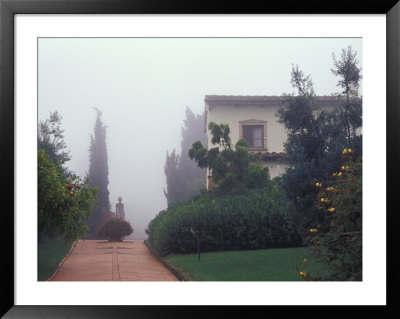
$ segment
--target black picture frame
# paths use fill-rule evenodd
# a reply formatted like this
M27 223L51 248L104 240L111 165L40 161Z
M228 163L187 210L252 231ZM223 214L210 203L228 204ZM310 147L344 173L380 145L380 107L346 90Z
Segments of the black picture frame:
M398 297L399 277L395 272L396 244L400 242L396 226L399 226L396 183L399 179L398 169L400 125L399 121L400 91L399 71L400 25L400 3L396 0L387 1L361 0L319 0L253 1L235 2L184 0L7 0L0 0L0 144L0 179L4 188L2 192L1 226L1 268L0 275L1 303L0 314L6 318L146 318L183 317L194 318L214 316L223 317L229 315L248 316L249 311L262 313L274 316L292 315L298 317L309 316L321 311L323 316L333 316L352 317L369 314L375 317L391 318L399 315ZM14 176L15 172L14 137L14 14L138 14L319 14L386 14L387 22L386 36L387 44L387 130L386 151L387 199L386 207L387 227L387 277L381 279L387 282L387 306L243 306L239 307L209 306L30 306L16 306L14 302L14 200Z

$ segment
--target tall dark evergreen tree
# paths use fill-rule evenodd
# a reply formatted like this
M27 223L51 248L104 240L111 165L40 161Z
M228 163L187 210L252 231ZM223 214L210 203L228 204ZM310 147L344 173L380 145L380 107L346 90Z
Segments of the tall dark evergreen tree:
M204 145L206 141L206 134L204 128L204 113L200 115L195 115L188 106L186 109L186 118L184 121L184 127L182 127L181 154L176 154L174 150L169 156L168 152L165 167L165 172L167 180L167 191L164 191L169 206L174 203L186 200L200 193L200 190L206 187L206 170L198 167L196 163L189 158L188 153L194 142L200 140Z
M306 76L297 66L292 68L291 83L298 92L296 96L287 94L285 105L277 113L280 123L284 124L288 134L285 149L291 166L282 177L282 185L286 192L287 197L294 203L292 216L293 222L303 233L305 228L315 225L323 224L325 220L315 204L317 190L311 183L317 181L325 184L329 177L341 166L341 153L344 148L349 148L355 151L356 158L362 154L362 136L359 131L362 125L362 99L356 95L361 77L355 52L350 47L343 51L339 61L334 57L334 68L332 72L339 77L338 84L344 90L338 95L336 108L330 112L322 110L316 99L312 81L310 76Z
M109 182L108 177L108 161L106 141L106 126L104 126L101 120L101 113L97 108L97 117L94 129L94 133L91 137L91 142L89 152L89 159L90 163L88 176L89 180L89 185L93 187L98 187L98 205L94 210L88 222L89 230L90 234L94 234L101 223L108 217L110 209L109 195L108 186Z

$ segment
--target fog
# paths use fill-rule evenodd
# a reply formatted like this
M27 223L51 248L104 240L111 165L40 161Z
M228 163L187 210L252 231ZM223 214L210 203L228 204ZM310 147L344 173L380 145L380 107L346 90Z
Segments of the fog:
M164 171L166 152L175 149L180 153L181 129L185 115L185 108L189 106L196 115L204 112L204 95L279 95L293 92L290 82L291 64L297 64L307 74L311 74L317 95L328 95L339 91L336 78L330 70L333 66L332 51L340 58L341 50L349 45L353 46L362 67L362 40L351 38L295 38L103 38L40 38L38 53L38 121L46 120L51 112L58 111L63 118L62 126L71 160L67 164L68 168L82 177L88 172L90 135L93 131L96 115L95 107L102 111L102 121L107 127L107 138L110 202L114 212L118 196L122 196L127 220L131 222L135 231L132 238L141 239L146 237L145 230L150 220L160 211L168 206L163 190L166 186Z

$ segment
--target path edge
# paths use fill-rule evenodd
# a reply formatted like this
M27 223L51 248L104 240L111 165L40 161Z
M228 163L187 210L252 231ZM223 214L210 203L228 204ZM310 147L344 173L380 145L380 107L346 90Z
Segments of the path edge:
M174 265L170 262L164 258L160 257L154 250L148 242L147 240L143 240L145 245L153 256L155 258L165 266L179 281L192 281L192 280L189 275L188 275L180 268Z
M72 244L72 245L69 251L66 255L61 261L58 265L55 271L54 272L46 281L52 281L57 274L60 269L63 265L64 263L67 259L72 253L73 251L76 247L78 243L78 240L75 240Z

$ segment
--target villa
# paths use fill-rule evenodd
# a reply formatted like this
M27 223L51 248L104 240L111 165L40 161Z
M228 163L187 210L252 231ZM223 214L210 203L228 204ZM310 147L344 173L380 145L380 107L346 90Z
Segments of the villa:
M249 143L249 151L263 160L265 166L268 166L271 179L282 175L288 166L285 162L284 144L287 138L287 135L283 124L279 123L275 113L282 107L285 101L283 96L237 96L215 95L206 95L204 100L205 102L205 122L207 134L207 149L214 147L210 142L212 137L207 128L210 122L229 124L232 143L234 146L238 140L243 138ZM334 96L319 96L315 99L321 106L322 109L332 109L338 104L338 98ZM208 174L207 190L215 186L210 174Z

